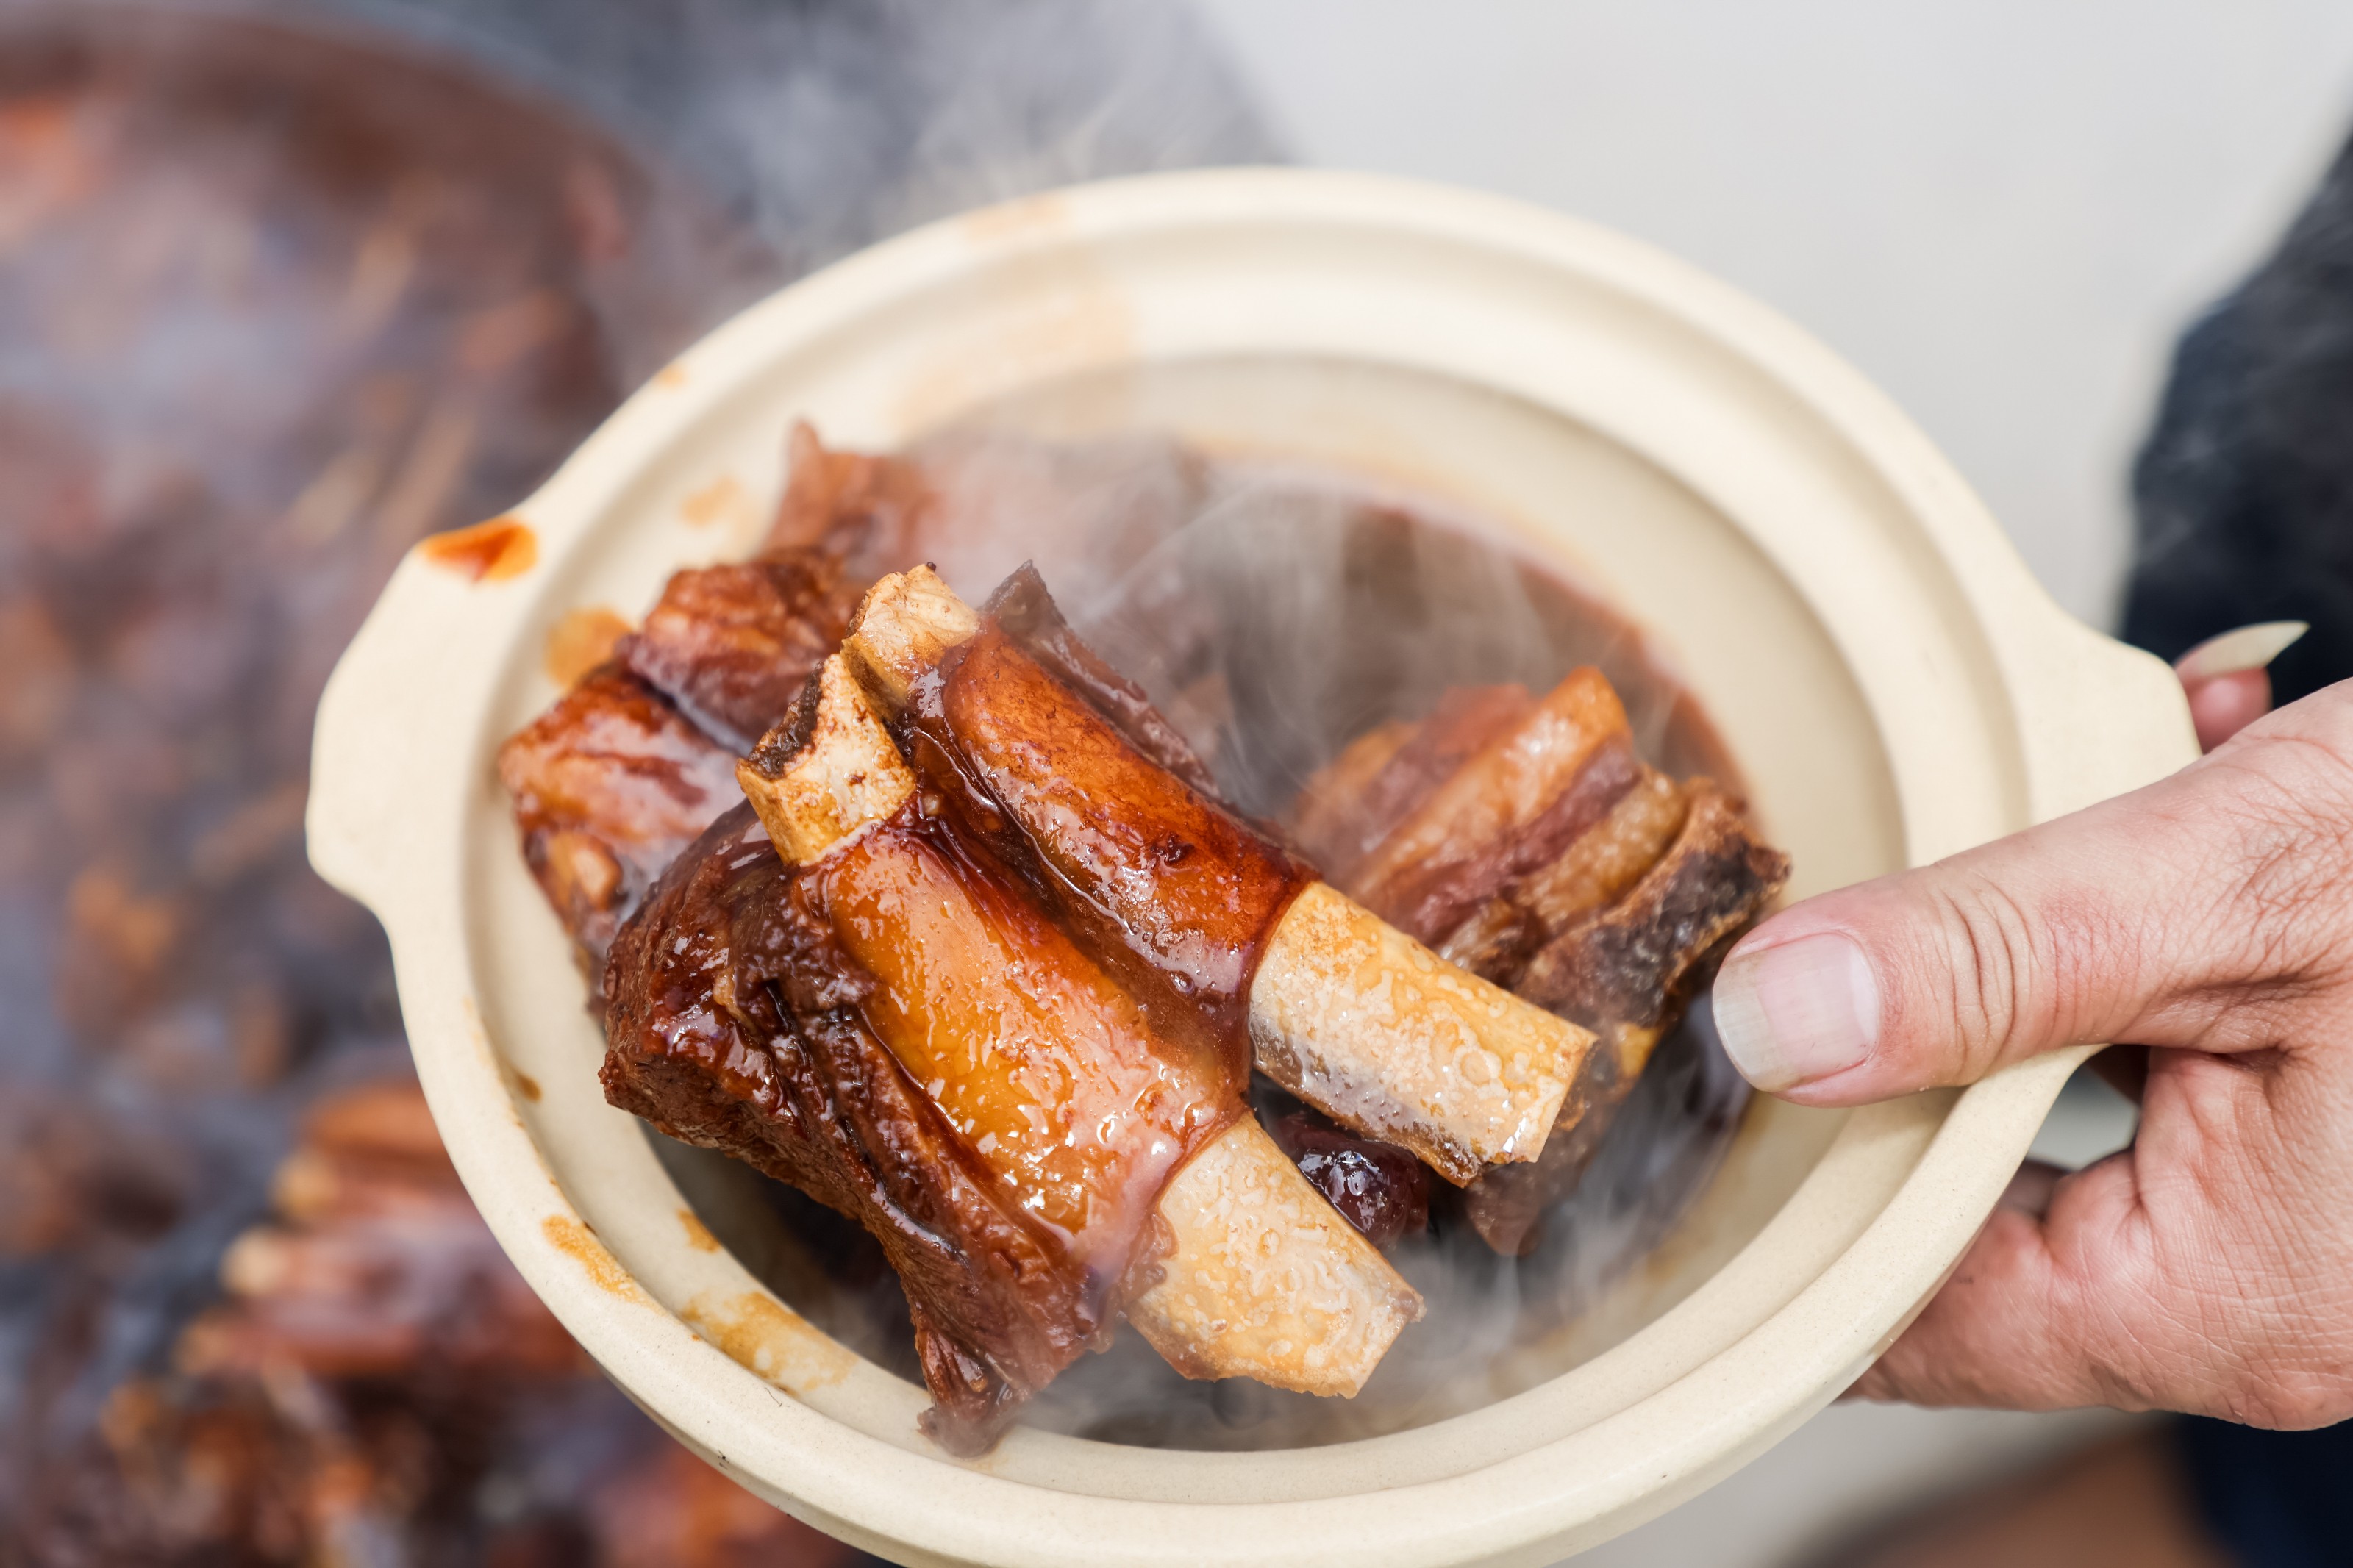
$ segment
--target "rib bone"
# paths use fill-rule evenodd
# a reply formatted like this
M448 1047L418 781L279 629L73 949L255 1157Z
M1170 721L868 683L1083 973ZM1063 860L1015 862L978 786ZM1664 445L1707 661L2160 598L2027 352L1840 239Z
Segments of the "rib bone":
M792 753L789 765L781 765L766 745L735 763L738 781L783 858L791 862L811 862L853 834L892 815L915 789L914 779L856 686L838 653L828 658L818 673L819 691L807 742Z
M1246 1116L1182 1166L1163 1194L1158 1212L1173 1234L1174 1247L1160 1259L1161 1281L1128 1306L1127 1318L1171 1364L1190 1378L1245 1376L1278 1387L1321 1395L1355 1395L1400 1330L1422 1316L1422 1302L1372 1247L1305 1179L1253 1118Z
M1303 890L1285 913L1260 965L1249 996L1251 1042L1259 1068L1356 1131L1406 1147L1456 1184L1467 1184L1490 1163L1526 1161L1544 1146L1593 1037L1440 958L1324 883Z

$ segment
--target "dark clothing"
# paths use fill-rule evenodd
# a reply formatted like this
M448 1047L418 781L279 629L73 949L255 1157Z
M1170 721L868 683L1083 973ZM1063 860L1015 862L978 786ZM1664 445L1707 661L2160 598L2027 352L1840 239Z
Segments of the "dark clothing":
M2353 1563L2353 1423L2310 1432L2275 1433L2205 1418L2183 1418L2178 1436L2194 1483L2198 1508L2214 1536L2244 1568L2334 1568Z
M2305 619L2313 630L2274 665L2274 693L2283 703L2353 675L2353 146L2348 146L2274 257L2190 328L2179 344L2156 426L2137 459L2133 479L2137 542L2122 628L2125 639L2170 659L2209 637L2253 621Z
M2158 421L2134 468L2137 548L2123 622L2126 639L2170 659L2212 635L2252 622L2301 618L2313 629L2273 666L2275 699L2285 703L2353 674L2353 144L2347 147L2273 258L2190 328L2178 346ZM2353 1424L2303 1434L2263 1431L2202 1418L2184 1418L2177 1431L2207 1525L2242 1568L2314 1568L2353 1563Z

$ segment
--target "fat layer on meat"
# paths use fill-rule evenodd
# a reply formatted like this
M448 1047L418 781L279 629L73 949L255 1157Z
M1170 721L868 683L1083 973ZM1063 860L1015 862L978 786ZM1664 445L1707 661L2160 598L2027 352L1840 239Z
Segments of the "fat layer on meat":
M595 670L501 748L498 773L512 799L526 861L558 916L597 970L618 926L681 849L740 797L732 756L689 721L658 691L617 664Z
M663 693L711 736L740 753L786 713L811 673L838 646L864 584L848 574L840 557L823 548L776 550L747 562L687 569L673 574L640 628L622 642L617 653L627 668Z
M1757 840L1738 803L1710 780L1697 779L1684 787L1688 804L1680 831L1663 855L1624 896L1558 934L1529 961L1519 994L1593 1030L1599 1040L1541 1156L1532 1163L1486 1173L1465 1192L1465 1213L1482 1237L1501 1252L1523 1253L1539 1238L1542 1212L1573 1187L1656 1046L1713 970L1715 958L1779 890L1789 872L1788 858Z

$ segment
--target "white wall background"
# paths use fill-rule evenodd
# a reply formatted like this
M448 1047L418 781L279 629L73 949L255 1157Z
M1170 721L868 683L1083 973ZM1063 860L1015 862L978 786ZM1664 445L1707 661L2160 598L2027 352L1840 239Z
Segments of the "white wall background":
M2107 623L2128 539L2123 474L2152 406L2174 331L2265 250L2353 121L2353 6L2337 0L1200 0L1280 133L1300 161L1425 176L1514 195L1599 221L1670 249L1757 295L1830 342L1897 398L1977 485L2046 585L2079 616Z
M2109 624L2129 541L2125 479L2179 327L2267 250L2353 122L2353 6L2341 0L1198 0L1298 161L1418 175L1510 194L1607 224L1674 251L1765 300L1831 344L1895 396L1978 488L2045 584L2077 616ZM2048 1454L2116 1419L1927 1412L1839 1406L1711 1493L1579 1561L1595 1568L1761 1568L1800 1561L1861 1519ZM2081 1159L2119 1144L2130 1125L2113 1099L2081 1090L2064 1100L2042 1152Z

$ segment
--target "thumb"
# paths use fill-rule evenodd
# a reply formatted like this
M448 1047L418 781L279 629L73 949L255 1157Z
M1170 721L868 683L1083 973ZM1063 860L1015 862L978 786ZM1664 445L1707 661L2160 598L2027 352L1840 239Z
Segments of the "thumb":
M2284 800L2343 795L2347 770L2336 764L2327 789L2296 776L2327 751L2272 731L2295 729L2302 703L2258 724L2223 752L2150 787L1925 868L1811 899L1766 921L1734 948L1715 983L1713 1012L1728 1056L1756 1086L1811 1104L1858 1104L1930 1086L1968 1083L2010 1062L2065 1045L2117 1041L2228 1050L2278 1042L2243 1005L2260 998L2265 976L2295 971L2293 917L2264 879L2314 874L2307 860L2316 837Z

